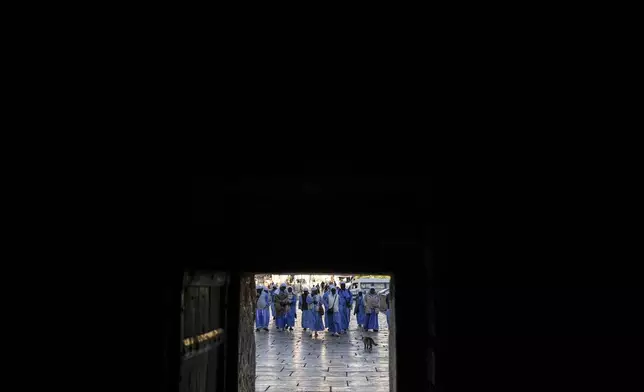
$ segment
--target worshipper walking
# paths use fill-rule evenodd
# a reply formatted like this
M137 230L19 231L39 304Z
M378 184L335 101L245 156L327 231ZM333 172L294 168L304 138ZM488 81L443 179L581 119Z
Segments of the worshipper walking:
M274 321L275 318L275 307L273 302L274 290L272 282L268 287L268 291L267 289L269 299L270 315Z
M324 307L325 312L324 317L324 323L328 331L330 324L329 311L328 313L329 305L328 301L329 291L329 287L328 285L324 285L324 293L322 297L322 300Z
M311 295L307 297L307 301L309 305L310 319L311 336L318 337L318 331L324 331L324 326L320 312L320 311L324 312L322 305L322 299L320 295L317 287L313 287Z
M303 293L300 295L298 308L302 311L302 318L301 325L305 332L310 326L310 314L307 299L309 297L309 293L308 288L304 287L303 289Z
M272 308L273 312L273 320L276 320L277 313L276 311L275 296L279 293L279 289L277 285L278 284L273 284L273 288L272 291L271 296L273 300Z
M346 289L345 282L340 282L340 290L338 291L339 297L339 306L341 321L341 329L343 334L347 332L350 322L351 306L353 298L349 290Z
M264 286L258 285L256 289L257 289L256 312L256 331L260 331L260 329L268 330L269 317L270 317L269 313L268 292L264 290Z
M363 299L362 291L358 291L358 296L357 294L356 301L354 311L354 315L356 315L356 317L357 323L359 328L364 326L365 324L365 307Z
M266 314L267 312L267 324L270 323L270 320L272 316L271 314L273 306L272 307L273 303L272 298L273 298L272 293L271 295L272 291L270 288L270 284L268 287L264 286L262 286L263 288L263 292L266 294L267 298L268 308Z
M365 296L364 301L366 312L366 325L364 326L364 330L373 329L374 332L378 332L379 327L378 324L378 316L380 305L380 299L378 295L375 291L375 288L371 288L368 294Z
M333 336L338 337L341 329L340 323L341 321L340 310L339 301L340 303L340 298L334 285L329 285L330 290L327 301L328 301L327 313L329 314L329 324L326 325L329 327L329 332L331 332Z
M274 301L276 312L276 324L277 328L280 332L285 330L286 320L287 315L289 308L289 302L288 295L286 291L286 284L282 283L279 288L278 293L274 297Z
M287 291L289 303L289 308L286 319L286 325L289 329L291 332L295 326L296 312L297 296L293 293L293 289L290 285L288 288L287 286Z

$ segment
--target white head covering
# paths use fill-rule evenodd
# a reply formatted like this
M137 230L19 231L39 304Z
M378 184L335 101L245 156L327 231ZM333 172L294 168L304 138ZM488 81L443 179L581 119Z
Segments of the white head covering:
M329 287L328 297L329 299L329 306L333 306L333 310L336 312L340 311L339 310L339 292L335 286L336 285L330 284ZM336 289L336 293L334 295L331 291L332 289Z
M309 292L309 291L308 287L304 286L303 289L303 291L308 292Z
M281 283L280 287L287 287L286 283Z
M262 285L258 285L257 284L256 289L263 289L263 286Z

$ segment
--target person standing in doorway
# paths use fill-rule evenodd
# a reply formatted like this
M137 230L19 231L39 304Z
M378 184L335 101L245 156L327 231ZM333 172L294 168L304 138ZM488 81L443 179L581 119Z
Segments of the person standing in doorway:
M340 311L339 313L340 305L339 307L340 298L334 285L330 285L329 288L327 313L329 322L328 326L332 336L338 337L341 329L340 322L341 322Z
M311 334L310 336L318 337L318 331L324 331L324 326L320 312L320 311L324 312L322 305L322 299L320 295L317 287L312 288L312 294L306 299L309 305Z
M366 325L364 326L364 330L373 329L374 332L378 332L379 327L378 324L378 316L380 305L380 299L374 288L372 287L367 295L366 295L364 300L366 316Z
M292 331L295 325L296 314L296 310L297 298L293 291L293 289L290 285L287 289L287 293L289 302L289 310L287 314L286 321L286 326L289 327L289 330Z
M352 297L351 293L347 290L344 282L341 282L340 286L340 290L338 291L339 299L339 308L341 320L341 329L343 334L347 332L349 326L350 318L351 311Z
M302 319L301 324L304 331L306 331L310 326L309 318L310 314L307 301L307 297L309 296L309 292L307 287L303 287L303 292L300 296L299 300L299 304L298 306L302 313Z
M286 284L282 283L279 288L278 293L274 297L274 302L276 310L276 324L277 328L280 332L285 330L286 320L287 315L289 307L289 302L288 295L286 291Z
M363 299L362 291L358 291L358 293L355 304L354 315L356 315L356 317L357 323L359 328L364 326L365 324L365 307Z
M262 329L268 331L269 313L268 294L260 284L255 288L257 289L256 310L256 331L258 332Z

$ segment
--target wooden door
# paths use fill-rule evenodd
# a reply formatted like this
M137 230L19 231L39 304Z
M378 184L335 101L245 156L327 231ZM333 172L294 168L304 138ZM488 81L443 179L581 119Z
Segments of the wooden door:
M224 359L224 344L226 337L224 328L225 322L225 306L229 278L226 273L216 272L189 272L184 275L182 295L181 330L181 365L180 392L212 392L223 390L224 372L217 369L217 364Z

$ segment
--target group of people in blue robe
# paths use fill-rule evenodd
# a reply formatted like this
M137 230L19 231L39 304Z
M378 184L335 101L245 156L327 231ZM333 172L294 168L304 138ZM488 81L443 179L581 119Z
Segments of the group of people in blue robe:
M332 284L324 287L325 294L321 294L319 288L313 287L310 292L308 288L303 288L302 294L298 296L294 293L293 288L283 283L281 285L257 286L256 313L256 331L264 330L268 331L271 313L278 331L292 331L297 317L296 309L302 310L301 327L306 331L310 331L311 336L318 336L318 332L327 329L334 336L347 333L353 307L359 329L378 331L378 315L380 311L380 298L373 287L365 296L360 290L354 302L351 292L347 289L345 283L341 282L339 290ZM386 310L387 323L389 326L389 309ZM387 300L387 308L389 308L389 294Z

